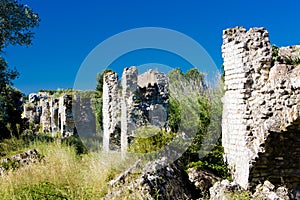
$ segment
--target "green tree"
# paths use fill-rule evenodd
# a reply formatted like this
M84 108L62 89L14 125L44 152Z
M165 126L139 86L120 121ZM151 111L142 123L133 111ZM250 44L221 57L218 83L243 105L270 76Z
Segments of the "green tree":
M195 131L199 126L203 127L202 121L207 119L199 115L204 115L204 111L207 111L207 104L204 100L205 100L204 93L207 88L204 81L204 74L200 72L195 68L191 69L184 73L178 68L173 70L168 74L169 82L170 82L169 87L170 94L168 120L169 125L172 131L176 132L179 130L183 131L188 134ZM194 120L188 120L192 118ZM201 98L203 101L200 101Z
M14 69L15 70L8 69L8 64L5 60L2 55L6 47L10 45L30 46L32 42L33 34L32 29L38 25L40 20L37 14L33 12L33 10L26 5L22 4L16 0L1 0L0 3L0 125L1 137L6 137L7 133L14 134L16 133L14 129L15 129L17 123L20 123L21 119L20 104L21 93L17 90L12 87L13 85L12 81L18 77L18 72Z
M178 132L183 131L187 135L191 134L188 132L196 132L192 139L191 143L186 151L181 158L181 161L189 167L196 167L209 170L222 177L228 177L228 170L222 159L223 149L221 143L221 131L222 109L223 105L221 99L224 94L224 76L217 77L218 79L218 83L215 88L206 87L204 74L195 69L191 69L184 73L179 69L175 69L169 73L170 87L169 113L168 120L169 125L172 131Z
M16 0L1 0L0 3L0 51L2 52L4 48L11 44L14 45L23 45L30 46L32 42L32 38L34 34L31 29L38 26L40 20L37 14L33 12L33 10L29 7L20 3Z
M168 124L171 129L172 132L178 132L180 127L181 117L181 107L180 103L176 98L170 97L169 102L168 113Z

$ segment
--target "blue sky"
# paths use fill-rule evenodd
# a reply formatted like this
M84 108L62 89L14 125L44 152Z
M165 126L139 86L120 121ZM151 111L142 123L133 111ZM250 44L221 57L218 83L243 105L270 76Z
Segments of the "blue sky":
M72 88L78 70L88 54L100 43L112 36L121 32L131 29L145 27L161 27L171 29L187 35L202 45L212 58L219 68L222 64L221 50L222 38L222 30L230 27L243 26L248 29L252 27L266 27L269 32L271 43L281 46L300 44L300 28L299 1L240 1L236 0L230 1L211 1L189 0L182 1L176 0L126 1L118 0L87 0L83 1L65 0L23 0L22 2L29 5L41 18L40 26L35 31L35 36L32 46L28 48L16 46L7 48L4 55L8 62L10 67L16 67L20 74L20 78L14 81L14 85L26 94L43 89ZM114 62L114 67L119 69L144 62L152 62L148 57L155 57L158 52L147 52L149 56L129 55L127 59L123 57ZM176 59L169 64L173 67L181 67L187 63ZM159 59L174 59L167 55ZM154 62L161 62L155 58ZM143 57L148 58L143 61Z

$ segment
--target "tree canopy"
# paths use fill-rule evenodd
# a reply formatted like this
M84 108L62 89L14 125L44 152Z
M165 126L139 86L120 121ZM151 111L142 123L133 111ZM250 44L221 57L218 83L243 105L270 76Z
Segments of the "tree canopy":
M7 132L14 133L16 129L18 123L20 127L21 120L20 99L22 95L18 90L12 88L13 80L18 77L18 73L15 69L13 70L8 68L8 64L2 56L5 48L10 45L14 45L29 46L32 44L32 39L34 35L32 29L39 25L40 20L38 16L29 6L21 4L18 0L1 0L0 3L0 125L1 137L6 137Z
M9 44L16 45L16 44L29 46L32 42L32 38L34 34L31 29L38 26L40 20L38 16L29 6L21 4L16 0L1 0L0 3L0 50L2 51L4 47L8 46Z

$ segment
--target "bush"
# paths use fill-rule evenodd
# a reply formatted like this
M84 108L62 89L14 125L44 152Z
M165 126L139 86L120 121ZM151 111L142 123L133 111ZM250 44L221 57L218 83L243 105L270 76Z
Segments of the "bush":
M274 65L276 61L279 61L279 54L278 56L279 52L279 48L275 45L273 43L272 48L272 65Z
M170 97L169 99L168 116L168 124L171 129L172 132L178 132L181 120L181 107L180 103L177 99Z
M74 136L74 135L72 136L63 138L62 141L62 143L75 148L76 154L81 155L79 154L84 154L88 153L88 151L82 142L79 136Z
M0 157L7 157L16 154L16 152L23 150L29 147L29 142L22 139L19 139L15 137L14 137L10 139L5 139L0 142Z
M169 104L169 125L173 131L179 132L182 131L187 135L196 132L192 142L185 153L180 158L181 162L188 167L195 167L208 170L223 178L230 178L229 171L226 165L223 161L223 149L221 143L221 132L222 110L223 105L221 99L224 94L224 84L221 74L217 79L218 83L215 88L209 88L205 83L203 74L197 71L197 69L191 69L185 74L178 69L174 69L170 74L169 78L171 79L170 86L175 92L180 101L171 97ZM192 120L183 120L185 119L194 119ZM201 155L207 155L204 157Z
M222 178L227 179L231 179L230 171L227 165L224 163L223 158L223 146L222 148L220 141L211 152L206 156L195 162L192 162L188 164L188 167L194 167L198 169L202 169L207 170Z
M130 145L129 148L129 152L140 153L149 153L154 152L159 150L168 144L173 139L174 135L175 134L170 133L166 133L166 132L156 127L140 127L136 132L136 136L133 141Z

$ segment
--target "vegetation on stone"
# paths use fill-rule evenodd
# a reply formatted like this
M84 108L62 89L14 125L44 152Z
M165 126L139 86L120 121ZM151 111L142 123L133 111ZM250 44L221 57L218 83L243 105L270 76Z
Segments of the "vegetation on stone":
M298 148L299 130L299 102L300 98L299 91L300 87L299 76L300 69L296 66L299 55L299 45L279 48L275 46L271 46L268 31L263 28L252 28L248 31L244 28L238 27L233 29L227 29L224 33L223 37L222 54L224 59L225 77L225 86L226 90L223 99L224 104L223 109L222 144L224 148L224 158L228 163L230 169L234 180L245 189L250 188L255 189L255 186L267 180L278 187L283 185L288 188L297 192L299 188L300 177L296 175L300 167L300 163L294 159L299 158L300 152ZM295 59L294 63L286 58ZM237 61L236 58L243 58Z
M262 28L245 29L240 27L224 30L222 51L224 60L224 74L217 77L218 83L213 89L205 81L205 75L196 68L184 72L179 68L173 70L167 75L153 69L139 75L136 67L125 68L120 82L116 73L111 70L100 72L96 78L97 84L95 91L76 91L72 89L42 90L26 97L19 90L13 87L13 80L19 76L18 72L9 68L3 56L4 49L10 45L21 45L30 46L34 35L32 29L38 26L40 19L32 9L18 1L2 0L0 4L0 172L0 196L4 199L109 199L113 198L168 199L186 199L207 198L218 199L247 199L256 198L267 199L271 196L282 199L295 198L299 195L299 121L299 102L300 46L282 47L271 46L267 30ZM174 149L185 149L173 163L169 163L165 154L159 159L152 156L178 139ZM124 157L124 152L134 156ZM141 161L142 154L146 159ZM98 145L103 140L103 146Z

